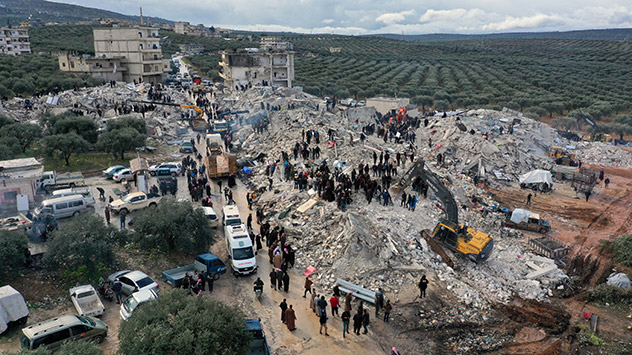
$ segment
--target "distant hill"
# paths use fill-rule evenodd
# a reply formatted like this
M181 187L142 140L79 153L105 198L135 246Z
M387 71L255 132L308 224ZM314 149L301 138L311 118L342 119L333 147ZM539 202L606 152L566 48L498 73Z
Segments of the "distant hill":
M4 26L8 24L19 25L20 22L27 21L33 26L43 25L50 22L74 24L84 22L94 22L104 19L123 22L140 22L140 16L130 16L110 11L68 4L59 3L41 0L0 0L0 26ZM173 22L168 20L151 17L152 24L162 24L166 23L173 24Z
M435 34L411 35L387 34L378 34L373 36L410 41L426 42L449 41L479 39L565 39L575 40L579 39L598 40L632 41L632 29L596 29L594 30L583 30L560 32L526 32L504 33L482 34L478 35L472 34L443 34L439 33Z

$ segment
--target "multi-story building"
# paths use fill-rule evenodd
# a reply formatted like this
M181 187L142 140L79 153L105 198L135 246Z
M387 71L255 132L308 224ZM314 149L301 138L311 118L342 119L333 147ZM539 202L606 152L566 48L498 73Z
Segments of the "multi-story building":
M158 28L146 27L118 28L114 27L112 28L97 28L93 29L94 39L95 57L100 58L108 58L115 59L120 58L121 64L126 70L122 73L124 82L143 82L158 83L163 81L166 72L170 71L169 61L163 59Z
M119 57L113 58L99 57L95 57L87 55L79 56L66 53L62 53L58 55L59 68L63 71L89 74L94 77L100 78L107 82L114 81L124 81L124 73L128 70L122 63L123 58Z
M180 34L196 36L206 37L212 35L209 29L202 24L192 25L188 22L175 22L174 28L174 32Z
M234 90L239 90L259 85L263 86L292 87L292 82L294 79L294 54L291 43L283 42L276 40L266 39L262 44L261 48L253 48L229 51L223 51L220 63L221 68L220 75L224 80L224 85Z
M0 55L18 55L31 53L29 37L28 33L28 29L24 28L0 28Z

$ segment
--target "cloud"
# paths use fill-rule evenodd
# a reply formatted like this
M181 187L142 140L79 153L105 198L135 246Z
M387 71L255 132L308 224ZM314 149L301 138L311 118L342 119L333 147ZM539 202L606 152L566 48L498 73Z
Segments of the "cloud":
M486 12L477 8L467 10L462 8L455 8L457 9L443 10L439 10L429 9L421 16L419 20L421 23L442 22L448 22L452 24L457 23L462 23L462 21L467 20L479 19L481 20L488 16Z
M404 21L407 16L410 16L415 14L415 10L413 9L414 10L403 11L395 13L385 13L379 16L374 20L377 22L381 22L387 24L394 23L398 23Z
M524 17L518 17L518 18L509 16L504 20L500 22L487 24L482 27L482 31L508 31L522 29L531 29L546 28L558 25L564 25L567 20L557 15L536 14L536 15Z
M330 24L336 21L333 19L325 19L321 21L323 22L322 23L326 24Z

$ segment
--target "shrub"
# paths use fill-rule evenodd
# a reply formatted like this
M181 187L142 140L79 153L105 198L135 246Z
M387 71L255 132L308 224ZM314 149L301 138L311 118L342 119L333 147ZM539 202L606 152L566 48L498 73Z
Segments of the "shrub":
M614 305L628 305L632 304L632 291L630 290L615 286L604 284L602 284L595 287L589 291L588 295L588 299L593 302L604 304L608 303Z
M2 266L0 269L0 281L7 281L21 273L23 268L27 261L28 251L28 241L26 236L23 232L0 230L0 260L2 260Z

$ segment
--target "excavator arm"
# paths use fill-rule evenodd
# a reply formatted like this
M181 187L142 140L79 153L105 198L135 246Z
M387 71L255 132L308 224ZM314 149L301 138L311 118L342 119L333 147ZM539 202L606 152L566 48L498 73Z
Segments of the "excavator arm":
M448 218L446 219L458 226L458 206L450 190L443 184L438 176L428 169L424 169L425 164L423 158L419 158L414 163L412 167L404 174L399 183L399 186L404 189L411 184L418 177L424 181L435 191L436 195L442 203Z

